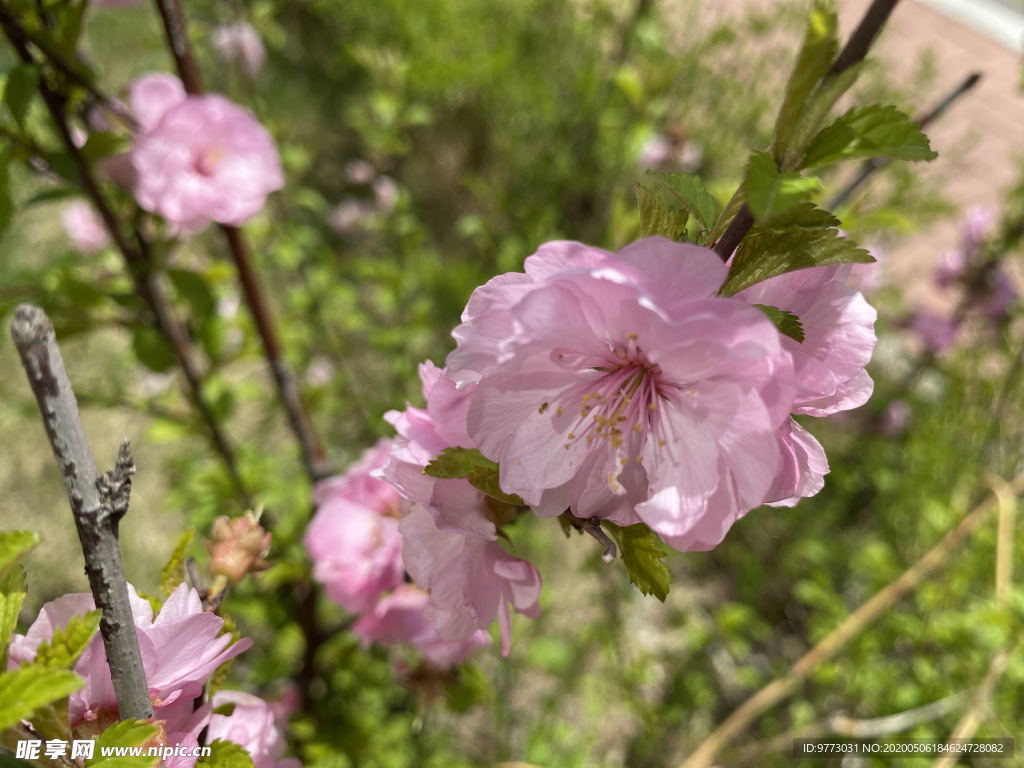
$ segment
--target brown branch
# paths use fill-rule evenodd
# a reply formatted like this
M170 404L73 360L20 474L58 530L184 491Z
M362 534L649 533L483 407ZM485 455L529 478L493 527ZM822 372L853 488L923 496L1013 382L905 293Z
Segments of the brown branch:
M324 450L298 392L294 376L284 355L269 303L261 286L242 229L232 226L220 225L236 268L247 306L253 318L278 395L286 414L289 426L299 445L305 470L311 481L316 482L330 474ZM178 72L188 94L199 95L203 93L202 79L191 48L187 32L187 22L179 0L154 0L162 20L166 38Z
M151 268L152 261L147 241L137 232L137 243L133 244L122 231L114 214L102 194L88 162L73 140L65 113L63 98L48 85L44 77L39 77L38 88L65 149L75 163L83 190L100 216L115 245L120 252L133 279L137 292L154 316L156 327L171 347L186 379L188 397L201 416L215 450L222 460L236 493L247 507L252 507L251 497L238 471L236 455L202 391L203 374L193 354L193 349L186 330L175 315L171 304ZM22 62L35 65L36 61L18 27L10 24L5 15L0 15L0 24Z
M823 83L827 83L865 58L872 44L899 0L874 0L838 55ZM715 251L723 261L727 261L754 224L754 218L748 206L746 202L730 223L725 233L714 246Z
M153 714L139 648L118 541L119 520L127 512L134 466L128 442L122 442L115 470L99 476L80 418L76 401L50 321L42 310L32 305L22 304L15 311L10 330L40 410L53 452L62 475L81 543L91 590L96 604L102 611L100 627L121 718L149 719Z
M972 532L998 504L997 496L992 495L965 515L956 527L951 530L931 549L898 577L855 610L824 638L797 660L783 676L772 681L752 695L710 734L682 764L681 768L709 768L718 753L735 737L742 733L756 718L791 694L819 666L833 658L850 642L894 605L905 597L960 549ZM1009 486L1014 497L1024 492L1024 472L1015 478Z

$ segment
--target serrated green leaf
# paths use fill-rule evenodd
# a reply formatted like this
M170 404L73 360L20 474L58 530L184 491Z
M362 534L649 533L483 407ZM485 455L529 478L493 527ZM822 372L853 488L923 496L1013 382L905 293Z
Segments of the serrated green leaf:
M508 494L501 490L499 482L500 470L499 465L483 456L479 450L456 447L452 447L445 450L431 461L423 471L429 476L441 479L463 478L476 488L487 495L506 503L519 506L524 505L523 499L513 494Z
M664 603L670 588L671 578L667 565L663 562L667 555L657 535L646 525L642 523L624 527L608 525L618 542L620 554L627 569L629 580L645 595L653 595Z
M199 758L196 764L196 768L253 768L252 758L244 748L232 742L216 738L210 745L211 755Z
M804 330L801 322L798 316L792 312L768 305L754 304L753 306L761 310L773 323L781 333L797 341L802 343L805 338Z
M785 213L821 190L822 186L820 179L813 177L803 177L795 172L781 172L772 158L764 152L756 152L751 156L746 169L744 183L744 193L749 206L758 222L766 221Z
M5 573L0 569L0 670L6 669L8 648L10 639L16 627L18 616L26 595L24 570L19 564L15 563L8 566Z
M711 230L719 214L720 206L713 196L709 194L698 176L680 173L663 173L653 170L646 170L645 179L649 185L657 189L696 219L705 231Z
M637 181L634 186L639 212L641 237L662 236L676 241L685 234L689 213L671 198L667 200L665 193Z
M790 75L787 82L783 99L776 121L772 149L772 155L776 161L781 161L786 152L809 96L818 83L828 72L838 50L838 18L833 3L825 0L815 0L809 11L804 39Z
M55 669L29 664L7 672L0 674L0 731L12 726L22 719L29 719L36 710L65 697L84 686L85 681L71 671Z
M828 211L815 205L811 202L802 202L783 213L779 214L764 222L758 224L755 232L772 230L777 231L784 231L792 229L801 229L820 230L840 227L840 220Z
M121 151L127 146L128 142L125 136L112 132L95 132L90 134L81 150L83 154L90 163Z
M0 531L0 574L25 554L40 543L42 538L37 532L28 530L16 530L12 531Z
M161 591L166 598L186 579L185 563L187 559L189 549L194 539L195 533L194 527L190 527L180 537L168 561L161 572Z
M2 100L18 125L23 128L26 115L36 90L39 78L39 68L33 64L22 63L13 67L8 74Z
M52 637L40 644L34 662L39 665L53 668L70 669L89 643L99 627L101 611L95 610L83 615L72 617L65 627L55 630Z
M236 707L235 702L227 702L212 709L212 714L225 716L228 717L232 715Z
M875 258L848 238L842 237L836 228L802 227L791 220L791 227L783 230L758 228L753 230L740 244L732 261L726 281L719 293L723 296L732 296L750 286L772 277L809 267L847 263L871 263ZM824 220L816 208L802 208L806 223Z
M93 759L86 761L87 768L147 768L160 762L160 755L118 756L102 756L102 749L140 747L154 743L161 729L157 724L130 719L117 722L106 729L98 737Z
M861 108L854 108L820 131L811 142L800 166L806 168L818 166L849 158L881 158L916 161L935 159L938 155L931 148L927 137L911 118L893 106L875 105Z

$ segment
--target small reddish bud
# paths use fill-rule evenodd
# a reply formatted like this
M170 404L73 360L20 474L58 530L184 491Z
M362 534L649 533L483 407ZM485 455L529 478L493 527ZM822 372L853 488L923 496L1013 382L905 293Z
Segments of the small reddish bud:
M214 575L223 576L229 584L236 584L249 573L261 571L271 567L264 559L270 550L271 534L260 526L257 516L248 510L242 517L230 518L221 515L213 522L211 539L206 542L212 556L211 571Z

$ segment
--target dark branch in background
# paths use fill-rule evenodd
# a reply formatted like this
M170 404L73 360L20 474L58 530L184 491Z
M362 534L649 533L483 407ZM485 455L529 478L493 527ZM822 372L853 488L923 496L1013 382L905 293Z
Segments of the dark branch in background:
M185 376L189 398L200 415L214 447L224 464L236 493L247 507L252 507L251 497L238 471L236 455L202 391L203 374L192 352L192 346L186 330L176 317L169 301L150 266L152 262L146 240L139 236L135 245L123 233L115 216L102 194L88 162L73 140L65 113L63 98L47 84L45 76L39 76L38 88L66 150L76 165L83 190L102 219L111 239L121 253L135 284L137 293L153 314L157 329L172 349ZM28 47L29 41L20 33L20 27L11 23L7 14L0 14L0 25L23 63L35 65L36 61Z
M70 80L87 91L96 101L98 105L112 114L127 128L131 131L137 130L137 123L133 116L121 105L101 91L92 81L87 72L83 72L79 61L70 61L46 39L34 34L19 23L15 17L4 9L0 7L0 15L5 23L15 30L21 38L29 42L43 54L49 63L59 70Z
M866 56L871 46L899 0L874 0L863 16L860 22L835 60L826 79L833 78L863 60ZM752 227L755 219L745 202L724 233L713 248L723 261L727 260Z
M42 310L32 305L20 305L15 312L10 329L44 422L45 428L66 488L81 543L91 590L96 604L102 611L100 627L121 718L149 719L153 714L139 648L118 541L119 522L128 509L134 465L127 440L121 444L115 469L99 476L80 418L76 401L50 321Z
M302 402L291 370L284 355L269 304L261 286L242 230L234 226L221 225L234 263L236 267L246 302L254 321L281 402L285 410L290 428L299 444L305 469L312 483L322 479L330 473L323 447ZM203 93L201 76L192 52L187 32L187 23L179 0L155 0L163 25L170 50L183 85L189 94L198 95Z
M982 73L972 73L928 112L917 118L917 125L923 129L939 117L962 96L973 88L981 79ZM867 160L863 163L857 176L828 203L829 210L834 210L844 203L877 171L887 166L890 160L880 158Z

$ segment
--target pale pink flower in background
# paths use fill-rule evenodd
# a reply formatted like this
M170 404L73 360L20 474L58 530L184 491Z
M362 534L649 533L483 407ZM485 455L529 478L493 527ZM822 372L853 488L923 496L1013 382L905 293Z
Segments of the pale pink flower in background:
M180 99L180 83L167 76L150 75L135 82L130 89L129 102L140 124L140 131L129 154L135 176L134 193L140 206L165 218L178 232L189 233L201 230L211 222L233 225L242 224L261 210L268 195L282 187L285 181L273 139L249 111L218 95L190 96Z
M532 565L507 553L496 540L438 529L432 514L424 505L413 503L400 525L404 541L403 556L405 567L417 585L429 593L430 601L425 613L436 627L442 639L449 641L463 641L472 636L476 630L488 628L497 617L502 637L502 653L507 656L511 643L510 607L533 619L539 615L540 576ZM480 503L466 493L470 504ZM476 492L467 483L463 483L469 492Z
M942 288L950 288L963 279L967 269L967 257L963 251L951 251L944 254L939 264L933 272L933 279L936 285Z
M882 432L888 436L896 436L904 432L909 423L912 413L910 406L904 400L893 400L887 407L883 415Z
M361 229L373 212L372 206L364 201L350 197L335 206L328 215L328 223L338 234L345 235L351 234Z
M223 619L215 614L204 611L197 591L182 583L171 595L154 618L149 601L140 598L129 583L128 588L143 664L156 719L165 721L167 732L178 730L192 714L192 701L201 694L205 683L220 665L248 649L253 642L247 637L233 644L231 634L221 634ZM117 713L117 704L101 636L97 633L74 666L74 671L86 680L85 686L70 696L69 715L72 726L84 721L93 721ZM52 637L55 630L64 627L73 616L84 614L96 608L92 596L85 593L64 595L44 605L38 617L24 635L14 635L10 644L9 666L14 667L34 659L40 643Z
M394 208L397 202L399 195L399 188L395 181L390 177L385 175L381 175L374 180L372 187L376 206L378 210L384 213L390 213Z
M220 690L213 695L211 702L214 709L228 704L235 705L230 715L214 714L210 717L207 744L219 738L232 742L244 748L252 756L254 768L302 768L298 759L282 757L287 745L280 718L274 705L254 695L240 691Z
M962 222L961 235L961 249L969 259L977 255L978 249L991 233L995 223L995 212L987 206L977 205L967 208Z
M376 177L376 169L371 163L365 160L358 159L349 162L345 164L343 171L346 180L353 184L369 184Z
M212 46L225 61L238 64L247 77L254 78L260 71L265 61L266 51L260 35L252 25L244 21L239 21L234 23L220 26L212 31Z
M311 360L305 372L305 380L309 385L319 387L324 386L330 382L334 375L335 371L333 364L326 357L318 356Z
M402 539L398 527L398 494L391 486L370 476L370 472L380 466L388 454L385 441L366 453L362 460L344 475L323 481L315 488L314 497L318 509L305 534L304 543L314 563L314 577L324 585L328 597L352 613L360 613L369 609L381 594L400 585L403 579L402 560Z
M651 137L644 143L640 151L640 156L637 164L644 168L656 168L666 163L671 155L672 147L671 143L662 135L658 134Z
M75 201L66 207L61 214L61 221L66 233L76 248L85 253L94 253L106 247L110 241L110 237L105 225L90 203L83 201Z
M475 291L454 334L459 346L448 358L449 375L459 382L477 382L469 410L467 430L485 456L500 463L502 490L519 495L542 516L556 516L569 507L579 517L604 516L620 524L646 522L672 546L682 550L707 549L718 544L734 521L764 501L779 467L777 432L790 413L795 387L792 358L764 313L737 300L714 297L726 276L726 267L711 249L648 237L615 254L569 242L548 243L526 260L526 272L501 275Z
M959 326L948 313L940 313L918 307L911 313L908 323L910 329L924 348L934 354L941 355L948 351L956 342Z
M490 637L482 630L478 630L466 637L447 641L439 633L434 623L428 616L430 597L426 592L411 584L404 584L383 598L353 626L353 631L360 636L364 646L375 643L385 646L404 644L414 646L432 666L438 669L446 669L462 663L478 648L490 644Z

